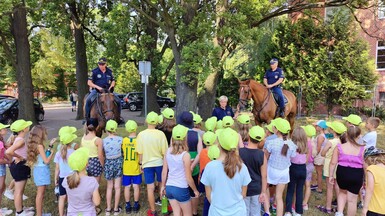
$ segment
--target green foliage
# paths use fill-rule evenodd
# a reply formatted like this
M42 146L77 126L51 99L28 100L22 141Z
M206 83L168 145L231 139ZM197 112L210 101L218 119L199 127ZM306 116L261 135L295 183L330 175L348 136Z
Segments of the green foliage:
M118 69L122 72L118 75L117 79L115 92L116 91L117 92L124 93L136 91L141 91L142 86L139 74L137 69L133 63L122 62L121 66L122 67Z
M316 103L321 101L326 102L330 111L334 104L340 104L346 107L350 107L355 99L362 99L367 98L367 94L363 93L366 88L371 88L376 79L373 60L369 56L368 45L356 35L356 28L351 16L346 16L343 11L339 11L327 24L322 22L322 18L316 20L308 18L299 20L293 24L288 20L279 23L276 29L269 39L264 37L258 42L257 47L264 51L256 61L257 77L260 77L268 67L269 58L276 57L280 59L280 67L284 68L286 79L284 86L287 89L296 90L301 85L303 89L303 96L311 110ZM250 49L248 53L253 54L253 49Z

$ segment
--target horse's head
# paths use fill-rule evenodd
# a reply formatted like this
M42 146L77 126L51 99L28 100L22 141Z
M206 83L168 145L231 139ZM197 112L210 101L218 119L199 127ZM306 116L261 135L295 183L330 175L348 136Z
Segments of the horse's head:
M238 92L239 92L239 107L241 111L245 109L248 103L248 102L251 98L252 94L251 95L251 90L249 84L250 84L250 80L247 80L243 81L239 81L239 85L240 85Z
M117 109L115 109L116 105L114 103L114 97L113 93L101 93L99 97L100 109L99 111L100 113L106 121L110 120L115 118L117 114Z

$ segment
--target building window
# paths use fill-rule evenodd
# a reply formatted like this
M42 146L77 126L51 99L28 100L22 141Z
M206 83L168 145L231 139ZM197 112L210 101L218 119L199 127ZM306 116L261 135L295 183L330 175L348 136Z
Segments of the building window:
M378 19L384 19L385 17L385 6L384 2L380 1L379 0L378 11Z
M327 22L331 22L334 18L334 16L338 15L345 16L349 16L350 14L350 13L349 9L345 6L340 6L338 7L327 7L325 8L324 21Z
M376 63L377 69L381 70L385 70L385 41L378 41L377 46L377 54Z

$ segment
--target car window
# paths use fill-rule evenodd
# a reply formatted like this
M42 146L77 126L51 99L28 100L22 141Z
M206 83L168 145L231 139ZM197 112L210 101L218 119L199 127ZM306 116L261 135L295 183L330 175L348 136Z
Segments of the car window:
M6 110L10 108L14 103L14 100L4 99L2 100L0 100L0 109L4 109Z

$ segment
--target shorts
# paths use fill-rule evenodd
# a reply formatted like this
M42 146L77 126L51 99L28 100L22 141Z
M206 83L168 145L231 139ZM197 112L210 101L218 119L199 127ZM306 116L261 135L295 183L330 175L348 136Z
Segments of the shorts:
M114 159L106 159L104 167L104 175L107 180L112 180L123 176L122 170L123 158L121 157L118 158Z
M286 184L290 181L289 168L289 167L283 170L280 170L272 167L268 165L267 168L267 183L270 184L275 185L282 184Z
M13 178L16 182L26 180L31 177L31 171L30 167L25 165L27 161L23 160L16 164L14 160L9 166L11 174Z
M155 174L156 176L157 182L161 182L162 180L162 172L163 166L160 166L156 167L148 167L143 169L145 180L145 184L153 184L155 181Z
M122 181L122 185L125 186L130 186L132 184L140 185L142 182L142 176L140 173L139 175L133 176L127 175L123 175Z
M340 189L349 191L349 192L357 195L359 192L363 184L364 170L363 168L356 168L346 167L338 165L336 174L336 178L338 185Z
M181 188L173 186L170 186L166 185L166 197L170 200L175 200L179 202L180 203L182 203L190 201L191 198L190 193L188 188Z
M44 186L49 185L51 184L50 177L50 169L48 165L43 165L45 166L35 166L33 169L33 176L34 182L36 186Z
M312 180L312 176L314 169L314 164L312 163L307 163L306 166L306 181L310 181Z
M77 101L72 101L71 104L72 102L72 106L76 106Z
M88 159L88 165L86 169L88 176L97 177L101 175L103 171L103 168L100 162L98 157L93 157Z
M194 175L196 176L192 176L194 183L196 187L197 188L198 188L199 180L199 175ZM195 194L191 187L188 187L190 195L192 198L195 198Z
M369 210L368 209L366 216L385 216L385 214L381 214L373 212Z
M6 165L5 164L1 164L0 167L0 176L6 176Z
M66 194L66 190L62 185L64 178L59 178L58 187L59 185L59 196L67 195Z
M314 165L320 165L318 166L323 165L324 165L324 163L325 157L322 157L320 152L314 159Z

